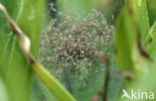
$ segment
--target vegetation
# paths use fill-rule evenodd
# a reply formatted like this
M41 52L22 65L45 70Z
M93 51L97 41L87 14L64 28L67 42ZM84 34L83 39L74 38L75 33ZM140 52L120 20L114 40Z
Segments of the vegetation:
M131 100L138 101L147 101L152 100L154 101L155 97L151 92L156 92L155 87L156 57L156 49L155 45L156 35L156 8L153 0L118 0L120 1L112 0L103 2L102 0L95 1L93 0L83 0L67 2L63 0L59 1L53 0L47 0L49 4L44 4L45 0L38 0L37 2L34 0L0 0L0 100L5 101L77 101L127 101ZM132 90L136 91L135 98L132 94L131 96ZM105 11L102 5L109 6ZM123 94L129 94L128 98ZM113 2L115 6L112 7ZM42 66L39 62L40 62L44 65ZM68 11L69 7L71 11Z

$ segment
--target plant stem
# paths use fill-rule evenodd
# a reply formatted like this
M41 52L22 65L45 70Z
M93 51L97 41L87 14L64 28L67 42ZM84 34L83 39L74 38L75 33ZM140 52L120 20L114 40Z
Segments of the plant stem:
M109 59L106 63L106 76L104 82L105 80L104 84L104 88L103 97L103 101L107 101L108 87L109 82L110 78L110 66Z
M38 63L35 63L31 65L32 68L35 73L40 79L50 90L53 94L57 97L58 101L75 101L77 100L73 97L72 96L67 90L60 82L59 84L59 81L46 70L42 65Z

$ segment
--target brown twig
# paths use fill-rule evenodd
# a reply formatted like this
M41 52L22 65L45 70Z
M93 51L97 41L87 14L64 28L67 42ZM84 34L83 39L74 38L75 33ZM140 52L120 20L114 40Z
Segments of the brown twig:
M109 82L110 78L110 64L108 56L104 56L107 57L106 66L106 76L104 82L105 80L104 84L104 88L103 97L103 101L107 101L108 87Z

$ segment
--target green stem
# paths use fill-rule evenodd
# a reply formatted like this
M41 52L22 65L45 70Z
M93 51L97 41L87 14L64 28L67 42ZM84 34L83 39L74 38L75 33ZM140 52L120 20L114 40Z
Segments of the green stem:
M52 93L53 91L53 94L57 97L58 101L75 101L77 100L73 97L72 96L67 90L54 76L50 75L50 74L41 64L37 63L33 63L32 65L31 63L31 66L33 70L35 73L45 85L49 88Z

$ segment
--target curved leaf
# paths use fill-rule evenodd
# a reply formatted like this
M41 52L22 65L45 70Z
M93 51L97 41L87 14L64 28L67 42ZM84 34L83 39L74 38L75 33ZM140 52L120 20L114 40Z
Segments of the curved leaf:
M30 97L32 84L33 76L32 72L29 67L18 45L16 38L15 38L13 42L11 57L10 58L8 70L5 72L6 76L6 83L9 96L9 99L11 99L11 101L29 101ZM31 52L32 52L35 57L37 57L39 46L40 34L41 28L42 10L44 1L43 0L39 0L37 3L35 0L22 0L20 10L17 19L17 21L24 32L30 37L32 44Z

